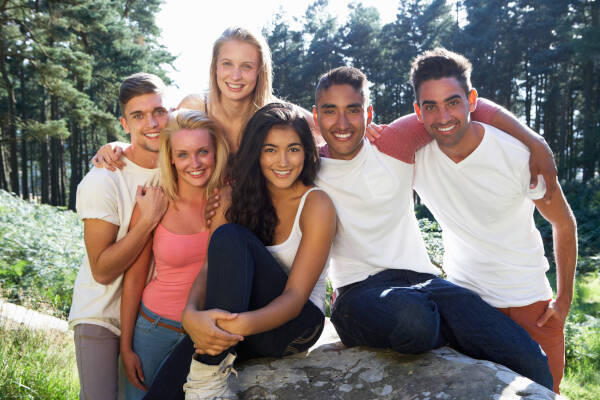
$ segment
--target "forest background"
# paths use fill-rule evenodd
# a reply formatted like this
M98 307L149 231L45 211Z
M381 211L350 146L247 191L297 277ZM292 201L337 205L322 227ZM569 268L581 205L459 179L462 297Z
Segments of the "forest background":
M567 326L567 383L575 399L600 391L600 334L600 264L600 74L599 0L457 0L399 0L396 19L383 25L377 9L351 2L349 16L342 21L326 11L327 0L316 0L293 25L279 12L263 30L273 53L275 95L309 109L312 105L315 85L321 73L343 64L361 68L369 78L377 123L387 123L412 111L413 93L408 81L409 61L422 51L439 45L464 54L474 65L472 80L481 95L507 107L546 139L555 154L560 180L578 220L580 254L575 302ZM80 224L73 213L77 185L90 167L89 159L102 144L118 139L127 140L118 123L119 113L117 95L120 82L131 73L142 71L156 73L170 83L167 72L175 59L159 42L160 32L154 19L161 6L160 0L96 0L66 1L34 0L0 0L0 235L0 295L10 301L39 307L43 302L53 314L64 317L68 312L74 277L82 256ZM551 228L537 217L548 254L552 254ZM429 238L440 238L434 224L424 223ZM424 208L417 208L419 216L428 216ZM433 245L429 249L439 256L439 246ZM18 202L15 195L33 202ZM549 273L553 282L554 266Z

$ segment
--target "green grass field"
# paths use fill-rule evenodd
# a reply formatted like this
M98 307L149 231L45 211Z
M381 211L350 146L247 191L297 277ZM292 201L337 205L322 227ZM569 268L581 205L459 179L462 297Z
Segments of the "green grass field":
M74 399L78 397L79 385L75 360L74 344L71 334L54 331L39 331L15 326L0 319L0 358L2 362L0 366L0 398L5 400L38 399L59 400Z

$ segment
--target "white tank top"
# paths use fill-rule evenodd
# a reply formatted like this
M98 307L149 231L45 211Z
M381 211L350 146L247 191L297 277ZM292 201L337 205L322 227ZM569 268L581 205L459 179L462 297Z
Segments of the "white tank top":
M299 246L302 236L302 232L299 225L300 218L307 195L314 190L323 190L317 187L313 187L305 192L300 201L291 232L289 236L283 243L266 247L278 262L287 274L289 274ZM325 313L326 281L327 271L329 263L329 255L325 266L309 298L323 313Z

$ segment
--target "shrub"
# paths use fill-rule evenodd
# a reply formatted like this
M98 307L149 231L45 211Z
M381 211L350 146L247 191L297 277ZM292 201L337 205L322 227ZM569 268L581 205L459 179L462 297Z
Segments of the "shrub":
M0 284L3 290L3 296L14 302L36 308L45 308L63 317L67 315L70 307L74 280L84 254L82 223L75 213L47 205L42 205L26 201L0 190L0 267Z

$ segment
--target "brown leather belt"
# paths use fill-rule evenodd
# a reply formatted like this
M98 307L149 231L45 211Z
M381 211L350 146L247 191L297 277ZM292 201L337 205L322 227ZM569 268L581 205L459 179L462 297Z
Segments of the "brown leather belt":
M141 316L153 324L181 333L186 334L185 330L162 322L159 319L158 322L157 322L149 316L140 308L139 312Z

